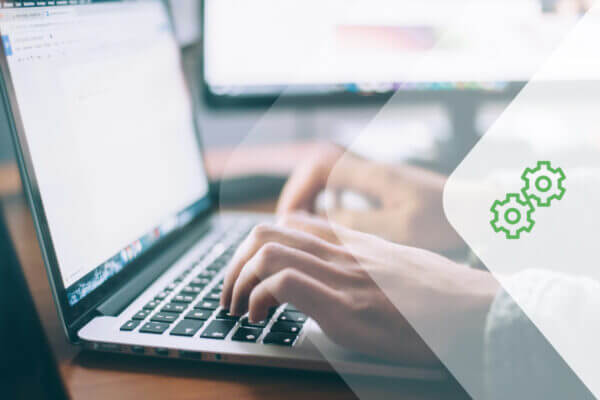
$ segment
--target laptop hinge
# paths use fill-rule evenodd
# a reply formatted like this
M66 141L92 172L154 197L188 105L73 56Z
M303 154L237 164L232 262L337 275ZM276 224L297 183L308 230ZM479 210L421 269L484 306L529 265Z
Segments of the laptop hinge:
M207 232L211 229L211 224L210 220L200 224L193 228L165 250L158 256L152 259L142 271L97 307L96 311L105 316L117 316L126 308L148 287L167 270Z

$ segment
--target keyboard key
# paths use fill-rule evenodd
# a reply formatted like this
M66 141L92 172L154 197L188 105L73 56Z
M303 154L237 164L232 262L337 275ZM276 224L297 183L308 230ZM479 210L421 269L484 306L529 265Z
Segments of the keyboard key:
M203 320L207 320L209 318L213 311L211 310L205 310L199 309L197 310L193 310L187 314L185 315L185 319Z
M159 301L159 302L165 299L169 294L169 292L164 292L164 291L159 293L155 296L155 300Z
M190 303L194 300L195 296L189 295L176 295L172 300L172 302L179 303L189 304Z
M165 329L166 331L170 325L166 323L156 322L151 322L144 324L140 330L141 333L145 333L160 334L164 333Z
M231 258L235 253L235 251L237 247L237 242L239 238L236 238L232 243L223 253L219 259L220 260L226 264Z
M214 310L218 308L219 307L219 303L218 301L203 299L203 300L196 304L194 308L197 309L201 309Z
M191 268L189 268L185 270L180 274L180 277L184 278L188 276L191 272Z
M185 294L183 289L176 295L191 296L193 300L194 299L196 298L201 290L199 291L194 291L194 290L187 292L185 292Z
M227 265L234 253L231 249L228 249L216 260L208 267L207 266L207 270L220 270Z
M221 270L225 265L225 263L221 262L218 260L213 263L206 268L207 271L212 271L217 272Z
M204 271L197 276L199 278L206 278L211 279L218 273L215 271L210 271L206 270L208 271Z
M121 326L120 330L123 331L133 331L140 323L140 321L138 320L132 320L125 323L125 324Z
M152 310L156 308L160 303L159 301L151 301L145 305L144 308L144 309L148 310Z
M210 323L201 336L203 338L207 338L223 340L235 325L235 321L221 320L215 320Z
M211 253L209 252L204 252L194 263L194 269L198 268L200 265L204 264L206 256ZM207 241L209 241L208 239Z
M307 320L307 316L299 312L289 311L285 311L279 316L278 320L281 321L285 321L294 322L302 324Z
M173 281L176 283L180 283L184 280L186 279L188 274L186 273L182 273L184 274L179 275L177 279Z
M203 289L203 287L195 286L188 285L181 290L180 294L187 295L193 295L195 296L199 294Z
M212 300L219 301L221 296L221 293L209 293L208 295L203 298L207 300Z
M291 322L279 321L274 324L271 328L271 332L280 332L284 333L297 334L301 331L302 327L302 324Z
M187 319L182 321L178 323L170 333L170 335L181 336L185 336L189 337L194 336L203 325L204 321L192 320Z
M161 311L164 312L180 313L186 310L188 306L187 304L177 303L169 303L164 306Z
M229 310L223 309L221 309L218 314L217 313L216 319L223 320L237 321L241 317L237 316L234 316L229 314Z
M204 287L210 283L211 279L209 278L201 277L203 278L198 277L191 280L189 284L191 286L193 286Z
M223 253L222 258L223 258L228 261L228 258L232 257L234 255L237 248L239 244L246 234L245 235L244 230L239 231L243 234L237 237L233 244Z
M164 291L168 291L169 292L175 290L178 285L179 284L174 282L170 284L164 289Z
M256 342L262 333L261 329L245 327L240 327L233 336L232 340L236 341L249 342Z
M292 334L288 334L279 332L271 332L266 335L263 341L264 344L273 344L285 346L292 346L297 336Z
M132 319L137 320L143 320L149 315L151 311L149 310L141 310L132 317Z
M250 322L247 316L246 316L242 318L241 322L242 326L247 327L264 328L267 324L268 320L266 320L255 322Z
M171 323L175 321L179 316L179 314L166 312L160 312L156 314L151 318L151 321L156 322L160 322Z

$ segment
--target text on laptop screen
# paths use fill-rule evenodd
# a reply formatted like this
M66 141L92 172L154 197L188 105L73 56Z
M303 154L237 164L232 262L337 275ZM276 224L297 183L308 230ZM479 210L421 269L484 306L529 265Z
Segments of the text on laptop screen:
M26 8L24 3L10 3L14 9L1 9L0 28L16 100L64 286L71 306L123 269L134 259L170 232L186 224L206 207L208 186L194 127L192 106L180 63L179 50L170 30L168 15L161 1L154 1L73 5L79 2L33 2L47 6Z

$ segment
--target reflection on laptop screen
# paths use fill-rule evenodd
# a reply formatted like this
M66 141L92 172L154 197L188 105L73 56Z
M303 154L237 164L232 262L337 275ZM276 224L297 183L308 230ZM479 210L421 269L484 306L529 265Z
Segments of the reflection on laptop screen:
M7 2L15 8L2 10L0 29L24 131L64 285L72 306L126 266L165 235L187 223L207 206L207 181L194 129L192 104L184 80L177 45L170 30L168 16L161 1L153 1L72 5L78 1L31 2L31 6L43 3L45 7L24 8L25 2Z

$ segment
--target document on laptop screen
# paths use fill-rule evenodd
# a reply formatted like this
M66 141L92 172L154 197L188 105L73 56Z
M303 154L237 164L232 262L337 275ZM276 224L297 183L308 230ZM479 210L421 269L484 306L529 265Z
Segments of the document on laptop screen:
M137 3L105 3L56 7L40 7L2 10L0 30L26 139L64 285L68 289L70 303L74 304L120 270L164 235L192 217L199 203L207 196L208 186L194 127L192 106L180 64L179 50L169 27L168 16L160 0Z

